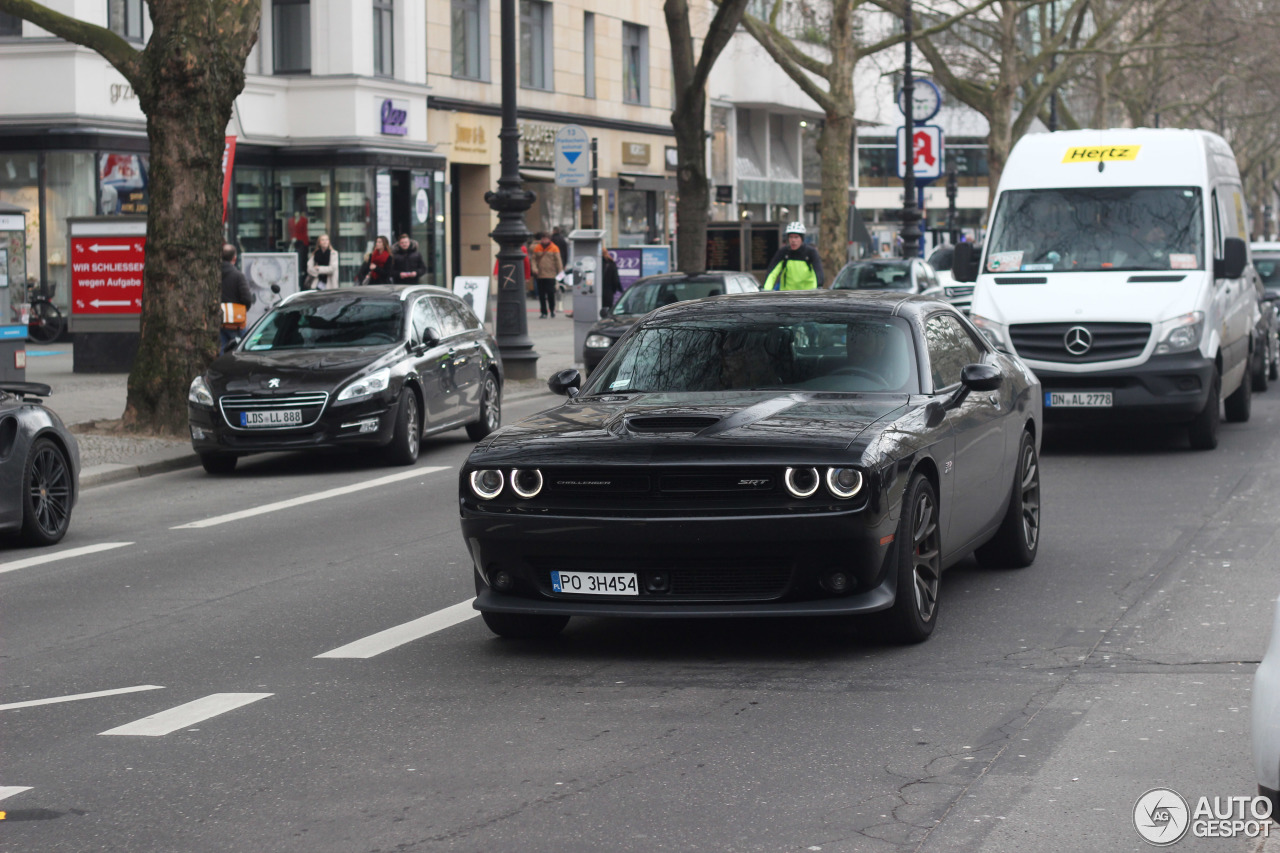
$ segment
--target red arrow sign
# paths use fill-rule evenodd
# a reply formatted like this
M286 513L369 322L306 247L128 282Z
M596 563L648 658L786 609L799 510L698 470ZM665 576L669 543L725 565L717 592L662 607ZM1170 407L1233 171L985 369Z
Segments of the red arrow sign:
M145 237L127 236L105 236L101 237L73 237L71 241L71 307L74 314L139 314L141 310L145 256Z

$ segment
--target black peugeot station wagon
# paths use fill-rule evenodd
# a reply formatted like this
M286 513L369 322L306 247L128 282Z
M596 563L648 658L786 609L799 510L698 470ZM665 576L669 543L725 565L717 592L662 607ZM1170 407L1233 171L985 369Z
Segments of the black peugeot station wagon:
M208 473L231 473L239 456L257 452L341 448L378 449L390 464L411 464L417 459L422 436L462 427L477 441L500 426L503 373L497 345L470 308L452 293L439 287L381 285L296 293L262 317L235 348L221 356L190 384L188 408L192 443Z

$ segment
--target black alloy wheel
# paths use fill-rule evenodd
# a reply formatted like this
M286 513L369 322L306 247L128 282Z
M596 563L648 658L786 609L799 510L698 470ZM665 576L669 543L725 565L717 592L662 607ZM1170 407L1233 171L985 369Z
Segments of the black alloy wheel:
M1220 422L1221 398L1221 373L1215 366L1205 406L1190 424L1188 430L1191 448L1198 450L1211 450L1217 447Z
M388 462L395 465L410 465L418 460L422 428L419 413L418 398L411 388L403 388L398 401L395 425L392 439L386 450Z
M482 387L479 409L479 415L477 420L466 425L466 431L470 439L474 441L479 441L498 429L501 424L501 396L496 375L491 371L486 371Z
M202 466L207 473L214 475L224 475L232 473L236 468L238 457L232 454L220 453L200 453L199 456Z
M936 625L941 571L941 541L937 500L934 488L927 478L918 473L911 480L905 495L896 539L897 551L897 577L895 603L887 615L890 630L900 642L917 643L927 640Z
M570 620L568 616L482 612L482 617L486 625L495 635L508 639L548 639L559 635Z
M32 545L51 545L61 540L69 528L73 496L72 472L64 451L51 439L41 438L34 443L28 455L24 471L22 500L23 508L22 538Z
M1039 465L1033 435L1023 430L1008 509L994 537L977 550L976 555L982 564L994 567L1023 568L1031 565L1036 557L1041 526L1040 481Z

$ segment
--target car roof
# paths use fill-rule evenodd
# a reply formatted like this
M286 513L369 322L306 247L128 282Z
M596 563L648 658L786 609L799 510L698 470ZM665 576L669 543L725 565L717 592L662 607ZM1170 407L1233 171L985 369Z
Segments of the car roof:
M661 316L664 320L712 314L766 314L784 312L791 309L821 310L824 306L834 311L856 310L869 314L901 316L918 319L939 309L955 312L948 302L924 296L891 291L869 291L817 289L800 291L769 291L721 296L679 302L656 309L649 317Z
M1268 241L1258 241L1250 244L1250 248L1252 252L1275 253L1280 253L1280 242Z
M694 273L680 272L659 273L640 278L631 284L628 289L641 284L689 281L697 281L720 280L728 276L742 276L751 274L738 271L722 271L714 270Z
M866 258L848 262L845 266L850 267L860 265L870 265L899 266L908 264L918 258Z
M379 284L321 290L312 290L302 291L289 295L281 304L303 301L326 301L339 298L348 299L352 297L375 299L397 299L403 301L418 292L453 296L452 292L444 288L431 285L385 285Z

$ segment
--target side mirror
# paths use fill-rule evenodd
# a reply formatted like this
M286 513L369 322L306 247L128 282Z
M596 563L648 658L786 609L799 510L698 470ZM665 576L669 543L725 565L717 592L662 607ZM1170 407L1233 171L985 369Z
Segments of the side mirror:
M270 287L270 291L275 294L281 293L281 290L278 284L273 283Z
M962 368L961 383L964 387L974 392L993 391L1000 387L1003 380L1003 375L999 368L989 364L973 363Z
M582 378L578 370L570 368L558 372L548 380L548 387L553 393L571 398L576 397L581 384Z
M428 327L424 330L422 343L427 346L434 346L441 341L438 331L432 327Z
M608 317L611 313L611 308L607 307L602 307L600 311L600 318L603 319Z
M980 253L976 251L973 243L964 242L957 245L953 255L951 271L954 280L960 282L975 282L978 276L979 270L978 266Z
M1224 240L1223 251L1223 258L1214 260L1214 273L1216 278L1236 279L1240 277L1243 273L1247 264L1247 248L1245 243L1242 239L1235 237L1229 237Z

